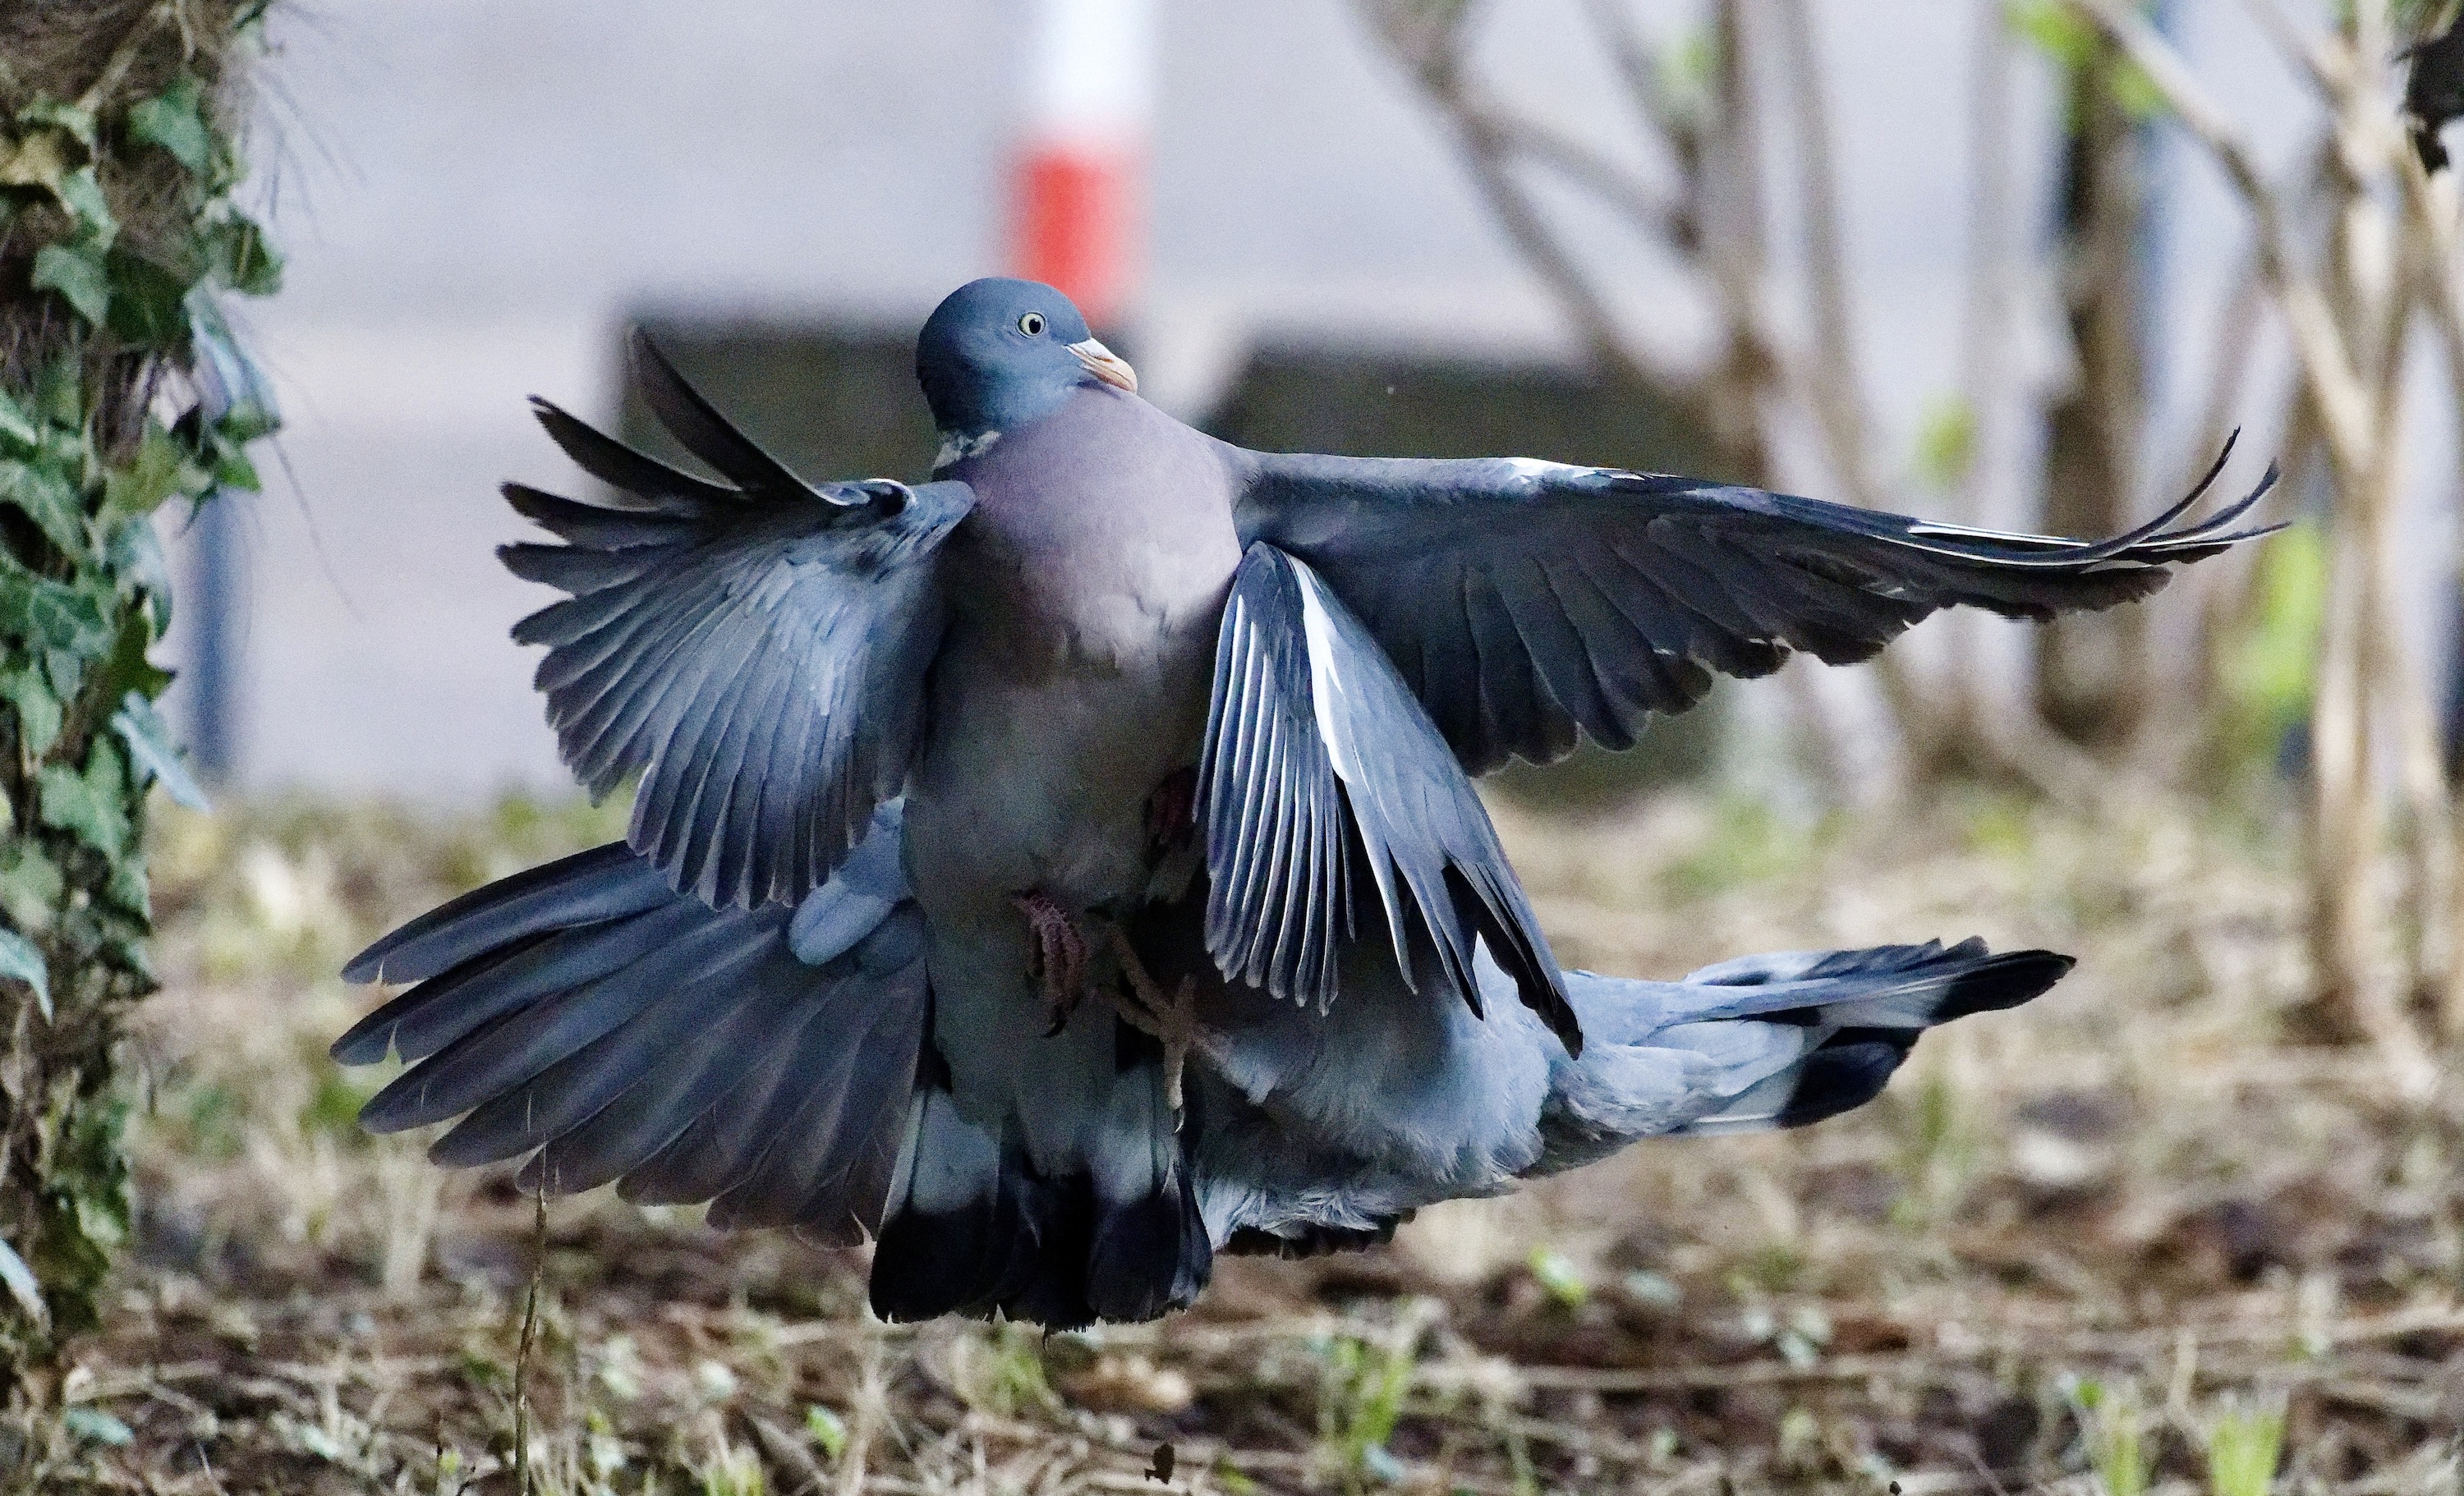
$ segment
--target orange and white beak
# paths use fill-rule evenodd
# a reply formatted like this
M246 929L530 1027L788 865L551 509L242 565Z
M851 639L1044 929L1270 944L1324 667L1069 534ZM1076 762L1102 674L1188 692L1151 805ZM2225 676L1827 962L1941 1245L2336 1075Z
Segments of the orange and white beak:
M1099 341L1091 339L1067 345L1087 368L1105 384L1133 394L1138 386L1136 373L1129 363L1113 353Z

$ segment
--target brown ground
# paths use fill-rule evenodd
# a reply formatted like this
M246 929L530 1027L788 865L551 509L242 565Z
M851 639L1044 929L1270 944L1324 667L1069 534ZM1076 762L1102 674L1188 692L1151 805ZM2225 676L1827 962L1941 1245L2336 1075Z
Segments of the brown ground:
M167 825L159 869L170 989L144 1010L141 1227L109 1330L78 1349L58 1407L0 1437L0 1469L45 1490L512 1492L516 1379L528 1376L534 1486L548 1492L1160 1491L1144 1474L1166 1443L1185 1491L1623 1492L2134 1490L2133 1481L2252 1496L2280 1411L2283 1492L2457 1492L2464 1457L2464 1085L2410 1101L2373 1054L2290 1046L2279 1017L2303 990L2285 829L2153 802L2082 821L1982 797L1930 814L1794 827L1742 803L1681 796L1582 826L1510 816L1506 828L1565 959L1603 969L1667 975L1739 951L1969 935L2079 953L2080 971L2028 1011L1980 1018L1930 1038L1878 1105L1802 1133L1646 1147L1519 1198L1427 1212L1387 1250L1309 1264L1227 1263L1199 1310L1164 1325L1057 1337L967 1324L885 1329L862 1313L863 1255L706 1232L691 1215L588 1198L551 1205L531 1354L518 1351L535 1248L530 1206L500 1178L442 1176L408 1139L369 1140L350 1125L369 1081L335 1070L322 1046L369 1001L329 975L356 943L446 892L611 832L604 816L519 807L440 830L379 813L282 806Z

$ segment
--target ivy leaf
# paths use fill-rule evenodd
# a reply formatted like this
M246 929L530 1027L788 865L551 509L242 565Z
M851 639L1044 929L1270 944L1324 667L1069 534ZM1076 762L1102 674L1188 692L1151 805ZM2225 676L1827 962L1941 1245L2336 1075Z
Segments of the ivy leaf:
M206 245L216 279L235 292L252 296L270 296L280 288L282 258L268 245L261 228L244 215L233 213L207 231Z
M104 322L111 299L111 290L102 252L90 240L68 244L50 244L39 249L34 259L31 281L34 288L56 291L89 323L99 325Z
M99 252L108 249L117 236L118 227L93 167L89 165L69 173L55 188L60 201L71 209L81 230L80 237L94 240Z
M50 425L77 433L81 440L85 425L80 363L74 349L65 349L37 374L34 390L37 408Z
M75 490L55 471L13 460L0 460L0 502L14 506L27 515L49 540L65 555L76 559L84 556L88 549L82 506Z
M0 979L22 982L30 989L43 1017L48 1022L53 1016L47 963L40 951L20 934L0 928Z
M243 442L227 439L218 429L214 437L216 461L212 475L216 487L254 493L262 493L262 481L253 460L247 455Z
M38 187L56 194L68 173L63 136L55 130L35 130L23 135L0 163L0 185L22 187Z
M59 764L44 765L37 773L39 817L44 824L76 836L87 846L115 861L127 854L131 827L122 802L125 783L119 754L108 739L96 739L91 746L85 771Z
M196 77L185 73L162 95L134 103L128 111L129 132L135 139L163 147L191 173L203 174L211 160L211 133L202 114L202 89Z
M47 99L38 99L18 112L17 121L24 125L50 126L65 131L90 151L97 143L97 121L93 111L72 103Z
M188 292L187 310L203 414L216 440L235 448L272 432L281 424L270 380L231 330L213 288L202 281ZM255 482L233 485L256 490Z
M85 590L11 566L0 569L0 632L52 649L85 658L101 652L111 641L111 629L100 604Z
M146 518L130 518L112 534L106 548L109 564L119 580L119 595L125 597L150 597L162 616L157 633L167 632L172 598L172 587L167 561L155 526Z
M145 651L155 637L151 623L141 610L130 610L122 616L121 628L100 671L104 700L118 699L130 691L138 691L150 699L161 694L172 679L171 672L155 666Z
M188 463L184 448L157 422L148 421L135 454L125 466L110 470L105 476L105 501L108 508L132 516L148 515L174 492L204 493L210 484L207 475Z
M177 350L188 336L183 301L191 283L169 267L122 248L115 248L104 261L111 288L108 315L109 327L121 338L142 347Z
M41 434L32 416L6 390L0 390L0 437L29 451L38 446Z
M64 718L63 705L37 672L18 669L0 675L0 698L15 708L21 743L27 751L37 756L47 753L56 740Z
M141 785L148 775L157 780L174 802L190 810L205 812L211 808L206 795L190 774L169 730L152 702L140 692L132 691L125 695L121 708L112 718L112 726L126 744Z
M41 933L52 928L65 890L64 874L31 836L11 837L5 850L0 850L0 913L21 930Z

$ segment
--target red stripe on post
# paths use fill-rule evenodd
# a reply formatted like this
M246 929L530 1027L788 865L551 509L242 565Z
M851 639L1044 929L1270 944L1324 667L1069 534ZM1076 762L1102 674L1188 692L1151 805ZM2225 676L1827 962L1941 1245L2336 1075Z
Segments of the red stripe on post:
M1135 232L1134 163L1128 151L1049 144L1028 150L1018 172L1012 259L1022 276L1052 285L1070 297L1094 326L1112 325L1128 294L1133 268L1130 249Z

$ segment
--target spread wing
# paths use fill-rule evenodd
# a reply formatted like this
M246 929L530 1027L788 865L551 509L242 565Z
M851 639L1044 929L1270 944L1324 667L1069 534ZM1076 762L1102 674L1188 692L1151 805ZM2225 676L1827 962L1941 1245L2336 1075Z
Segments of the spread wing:
M674 887L720 907L796 902L823 881L862 835L877 803L900 792L921 724L925 675L941 635L944 606L934 562L939 543L974 502L963 483L806 485L728 423L638 334L633 373L650 409L686 448L729 481L713 482L669 468L539 401L540 423L580 467L616 491L595 503L575 502L515 484L503 490L515 508L567 543L508 545L499 554L514 573L572 594L517 624L516 640L549 647L536 675L564 759L595 797L641 773L627 842Z
M1475 942L1483 940L1526 1001L1578 1053L1581 1040L1560 972L1470 781L1374 639L1309 566L1266 544L1251 545L1235 578L1221 626L1199 793L1209 867L1206 946L1224 974L1298 1002L1333 1001L1339 951L1379 920L1405 979L1418 992L1449 985L1477 1012L1482 1004L1473 972ZM1358 903L1373 889L1378 909L1364 915Z
M1971 529L1683 477L1509 459L1426 460L1257 454L1236 517L1243 542L1265 541L1309 563L1375 637L1467 768L1481 774L1515 755L1545 762L1573 750L1580 732L1612 748L1629 747L1647 714L1683 711L1706 693L1714 673L1761 676L1799 649L1834 664L1864 660L1920 618L1960 604L2029 619L2113 605L2161 588L2172 568L2267 531L2231 529L2276 479L2274 467L2254 492L2202 522L2174 527L2223 469L2224 455L2190 495L2147 525L2101 542Z

